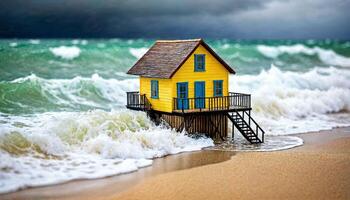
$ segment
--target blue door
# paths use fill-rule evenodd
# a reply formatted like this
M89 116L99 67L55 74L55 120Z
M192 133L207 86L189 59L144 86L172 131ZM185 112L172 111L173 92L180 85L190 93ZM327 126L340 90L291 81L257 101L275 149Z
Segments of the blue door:
M186 82L182 82L184 83L177 83L177 109L188 109L188 83Z
M205 82L203 81L199 82L195 82L195 108L205 108Z

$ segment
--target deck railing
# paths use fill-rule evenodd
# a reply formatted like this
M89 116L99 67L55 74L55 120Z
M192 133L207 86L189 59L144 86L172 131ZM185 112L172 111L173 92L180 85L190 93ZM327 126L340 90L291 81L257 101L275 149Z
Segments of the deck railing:
M218 111L223 110L240 109L244 110L245 109L250 109L251 107L251 95L249 94L237 93L230 92L228 96L208 97L186 98L173 98L173 110L176 111L184 112L191 111Z
M129 108L139 110L149 110L151 109L151 105L145 94L140 94L140 93L136 91L134 92L127 92L127 103L126 107Z

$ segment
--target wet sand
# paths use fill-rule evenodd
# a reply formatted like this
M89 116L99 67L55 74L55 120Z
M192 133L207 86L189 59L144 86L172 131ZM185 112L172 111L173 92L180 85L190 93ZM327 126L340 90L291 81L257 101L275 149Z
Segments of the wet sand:
M0 199L236 199L350 199L350 127L297 135L305 141L303 146L288 150L276 152L246 152L238 153L218 151L203 151L174 155L154 160L153 166L142 169L137 172L103 179L74 181L59 185L28 189L0 196Z

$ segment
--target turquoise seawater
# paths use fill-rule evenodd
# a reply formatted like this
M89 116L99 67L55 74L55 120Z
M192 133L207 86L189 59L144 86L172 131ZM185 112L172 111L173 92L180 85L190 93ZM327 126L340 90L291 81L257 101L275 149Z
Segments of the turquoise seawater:
M121 105L115 102L115 98L108 95L112 92L116 92L118 96L125 92L125 88L113 88L112 82L136 78L124 74L148 48L153 44L155 40L134 40L106 39L104 40L0 40L0 112L11 114L24 114L51 111L84 111L95 108L104 109L110 109ZM226 61L237 71L237 75L257 75L264 70L268 71L273 64L278 70L304 73L317 67L324 68L335 67L341 69L350 67L350 41L318 40L297 41L281 40L262 41L208 40L209 45ZM117 90L123 91L120 94ZM102 84L107 84L105 88Z
M212 140L207 138L190 138L185 132L178 133L165 127L155 126L144 113L126 110L126 91L138 91L139 85L138 77L126 75L126 71L142 56L155 41L142 39L125 40L119 39L84 40L80 39L14 40L0 40L0 193L18 190L22 188L59 183L75 179L104 177L133 171L152 164L152 158L185 151L191 151L214 145ZM236 149L256 150L260 151L290 148L302 144L301 139L284 135L310 131L315 131L350 125L350 41L322 40L308 40L302 41L280 40L251 41L237 40L207 40L208 44L230 65L236 70L237 75L230 75L230 91L248 93L252 94L253 116L266 132L266 143L260 146L234 145Z

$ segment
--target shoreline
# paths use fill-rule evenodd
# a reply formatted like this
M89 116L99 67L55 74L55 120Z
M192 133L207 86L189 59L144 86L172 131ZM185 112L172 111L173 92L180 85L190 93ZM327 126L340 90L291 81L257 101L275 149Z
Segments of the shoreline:
M140 169L135 172L98 179L88 180L77 180L55 185L24 189L19 191L0 195L0 199L21 199L25 198L34 199L45 199L49 198L54 199L110 199L116 197L128 199L130 195L135 193L135 190L141 190L147 186L147 183L160 177L168 176L172 177L172 175L180 172L197 171L206 167L221 166L226 165L236 158L263 156L272 156L269 154L278 154L287 152L287 154L303 154L306 152L324 152L320 146L326 146L330 143L340 140L350 141L350 127L338 128L329 130L291 135L304 139L304 145L284 150L269 152L236 152L228 151L206 150L177 154L155 159L152 166ZM140 196L134 195L137 200ZM172 183L171 179L166 184ZM350 173L350 169L346 169ZM211 179L215 179L215 176Z

